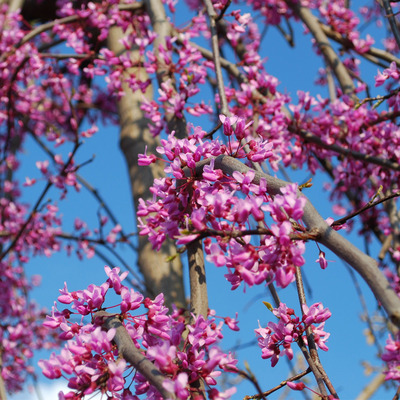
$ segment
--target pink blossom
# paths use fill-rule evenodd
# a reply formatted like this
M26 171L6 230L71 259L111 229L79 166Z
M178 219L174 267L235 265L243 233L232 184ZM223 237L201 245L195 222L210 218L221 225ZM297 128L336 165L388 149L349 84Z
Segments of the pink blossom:
M318 261L322 269L324 269L326 268L328 264L326 259L325 256L325 252L324 252L320 250L319 254L319 258L316 261L317 263Z
M146 153L147 151L147 147L146 145L144 154L139 154L138 157L138 165L142 166L147 165L149 165L157 161L157 157L153 154L149 155L149 157Z
M322 303L313 304L310 308L303 306L304 314L302 318L296 317L293 309L288 308L285 304L281 303L279 307L272 310L273 314L278 318L278 323L269 322L266 328L259 327L255 331L258 338L258 344L262 351L262 358L271 359L271 367L275 366L279 360L281 353L291 359L294 353L290 345L301 337L307 343L305 332L308 327L311 327L314 335L314 339L316 343L322 350L327 351L328 349L325 343L329 336L324 330L324 324L331 314L328 309L322 309ZM318 327L314 327L313 323L323 321Z
M302 382L297 382L297 383L290 381L289 381L285 384L293 390L302 390L306 387L304 383Z

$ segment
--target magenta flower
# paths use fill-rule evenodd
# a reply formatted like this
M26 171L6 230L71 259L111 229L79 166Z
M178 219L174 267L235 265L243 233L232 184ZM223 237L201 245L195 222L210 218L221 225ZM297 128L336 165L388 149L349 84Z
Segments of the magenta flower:
M312 328L315 342L322 350L327 351L328 349L325 343L329 336L324 330L324 323L331 315L330 311L323 308L321 303L313 304L310 308L303 306L303 318L296 317L293 309L288 308L285 304L281 303L279 307L272 310L273 314L279 319L278 323L269 322L266 328L259 327L255 331L258 336L258 344L262 351L262 358L267 359L271 359L271 366L274 367L277 363L282 353L290 359L293 359L293 351L291 345L301 337L306 344L307 340L305 332L308 327ZM323 322L317 327L313 326L317 322Z
M381 355L382 360L386 362L387 366L387 370L385 372L385 380L393 380L400 381L400 335L399 333L394 337L389 334L386 341L385 352Z
M135 388L135 395L145 394L148 398L158 398L158 391L138 371L133 375L126 372L135 367L118 357L118 352L113 341L116 334L116 329L104 330L101 318L86 323L83 318L89 310L95 313L93 295L103 288L113 287L116 295L120 299L121 317L126 330L132 339L134 344L155 366L165 376L164 387L175 394L179 398L186 399L190 394L190 382L203 378L214 398L224 398L235 389L222 393L213 387L216 383L216 378L224 371L236 372L236 361L230 353L226 354L217 346L217 342L223 337L221 329L224 323L215 324L215 312L211 310L209 318L193 317L193 324L188 324L176 308L170 315L162 294L153 299L147 298L120 283L126 275L120 273L119 268L104 267L108 276L107 283L100 286L91 285L85 290L73 292L72 306L82 317L79 323L70 323L71 311L61 313L54 307L48 325L52 329L61 328L63 337L68 342L58 355L53 353L48 360L41 360L39 364L46 376L54 380L63 376L68 379L69 387L74 390L60 397L73 398L81 393L88 394L106 390L109 397L133 399L132 393L123 387L127 385ZM234 330L238 330L237 321L227 318L223 320ZM147 311L139 316L129 312L143 306ZM189 333L185 338L182 334L186 328ZM65 287L65 296L69 293Z

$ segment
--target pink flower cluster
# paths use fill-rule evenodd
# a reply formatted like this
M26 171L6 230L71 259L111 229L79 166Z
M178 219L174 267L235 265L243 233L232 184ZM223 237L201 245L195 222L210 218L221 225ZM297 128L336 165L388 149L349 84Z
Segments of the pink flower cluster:
M84 317L89 315L93 316L97 311L105 309L105 300L110 288L120 303L108 308L115 311L116 307L125 328L132 339L134 344L155 366L165 376L164 387L176 395L178 399L187 399L191 392L193 384L199 380L204 382L211 398L226 398L235 392L234 388L222 393L215 388L217 377L224 371L235 372L237 362L230 353L224 353L216 344L222 337L222 325L225 323L233 329L237 331L237 322L229 317L217 323L212 310L208 318L192 316L192 323L187 322L182 311L175 309L171 314L165 306L162 293L152 301L122 284L127 272L120 274L119 268L104 267L108 278L106 282L99 286L92 284L85 290L69 292L65 284L58 299L61 303L70 305L70 309L59 310L54 304L51 316L47 316L44 326L59 332L59 338L68 342L58 355L53 353L48 360L41 360L39 364L45 376L51 379L65 377L72 392L60 395L60 399L79 399L89 394L99 391L117 399L133 399L132 386L136 395L146 394L147 399L163 399L156 388L137 371L132 375L135 366L118 357L118 350L113 341L116 332L114 328L106 331L102 327L102 321L97 318L85 323ZM182 335L186 329L188 335Z
M390 333L386 342L385 351L381 356L382 360L387 363L387 369L385 372L385 379L389 380L390 379L400 381L400 333L398 333L393 337Z
M45 310L41 309L33 302L28 300L25 295L25 291L31 290L33 286L37 286L40 282L40 277L36 276L32 278L32 282L28 281L21 266L16 267L11 265L15 260L15 255L9 258L7 262L1 262L0 266L3 278L0 281L0 307L2 314L2 322L0 326L0 339L2 347L1 356L2 363L1 376L9 393L13 393L22 390L28 375L34 373L34 369L31 363L35 350L45 348L49 349L55 346L56 342L47 328L40 324L43 319L45 314Z
M321 140L324 144L337 146L348 151L400 163L400 137L397 126L390 121L390 114L400 111L400 99L397 94L388 100L389 112L380 114L374 109L365 104L356 106L353 100L346 95L330 103L325 99L315 98L308 93L298 92L299 104L289 106L294 115L294 128L297 133L306 132ZM340 208L345 193L358 185L362 185L363 191L359 194L355 208L358 209L375 195L379 187L370 178L374 176L385 191L393 191L393 179L398 173L380 165L351 157L340 158L338 152L328 148L324 148L310 141L300 139L299 134L294 145L297 150L291 153L291 158L287 157L288 163L302 169L306 164L310 171L314 173L321 167L311 155L317 151L320 158L335 163L335 168L331 170L334 178L333 184L340 188L332 193L332 199L337 201L336 209ZM368 227L371 223L379 225L384 232L390 232L390 225L385 210L381 207L375 207L359 215ZM353 210L342 210L347 213Z
M281 303L279 307L272 310L273 314L279 319L278 323L269 322L266 328L259 327L255 331L258 337L258 344L262 351L262 358L267 359L271 359L271 366L274 367L279 360L281 354L285 355L291 360L293 357L292 343L296 342L301 338L307 344L307 338L304 333L308 327L312 328L315 344L321 349L327 352L328 348L325 343L331 334L324 331L325 321L332 315L328 308L324 309L321 303L313 304L309 309L305 304L303 307L303 315L301 319L295 315L294 310ZM317 327L313 324L319 324Z
M188 139L176 139L173 133L166 140L162 139L161 144L157 151L167 159L165 171L168 177L155 180L152 190L155 195L153 199L146 201L140 200L138 211L140 234L149 236L154 248L159 249L167 237L176 239L178 244L185 244L200 237L205 237L204 248L208 261L213 262L218 267L226 265L228 269L227 279L231 284L233 289L237 288L243 281L250 286L274 279L280 287L286 287L294 278L294 267L303 265L304 242L291 240L294 229L291 221L300 221L306 199L298 196L297 185L291 185L281 189L282 194L271 199L268 195L265 180L261 180L260 184L253 183L255 173L251 170L244 174L235 171L231 176L226 176L221 169L215 169L215 157L226 154L250 162L262 163L272 155L272 144L260 138L254 138L249 132L250 124L246 124L242 118L235 116L229 118L221 116L224 132L228 139L228 145L223 145L217 140L204 142L200 133ZM250 220L254 220L265 224L265 212L269 212L274 222L270 227L270 233L262 236L258 246L251 242L251 236L244 233L251 227ZM203 167L202 180L195 177L196 162L209 158L209 163ZM154 162L155 158L142 153L139 157L139 164L144 165ZM242 139L247 141L250 151L244 152ZM237 232L236 236L230 238L230 232Z
M393 61L390 65L390 67L385 69L381 73L378 69L378 74L375 78L375 86L381 86L384 82L390 78L394 79L397 83L398 83L400 76L400 72L395 62Z

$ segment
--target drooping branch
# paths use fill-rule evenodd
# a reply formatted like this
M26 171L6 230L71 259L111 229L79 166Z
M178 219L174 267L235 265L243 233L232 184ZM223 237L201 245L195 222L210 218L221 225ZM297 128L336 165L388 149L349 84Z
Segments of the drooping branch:
M99 319L103 320L103 325L105 329L109 330L113 328L117 331L116 332L113 340L117 346L120 355L129 363L137 369L159 392L165 399L176 399L175 394L168 392L163 386L163 382L166 380L164 376L149 359L145 357L141 351L135 347L132 339L126 329L117 315L109 313L105 311L99 311L93 316L94 320Z
M391 288L389 283L386 278L379 269L376 261L372 258L364 253L334 230L326 222L317 211L309 200L299 190L298 195L303 196L307 199L304 209L303 221L309 230L316 234L316 241L324 245L339 257L350 265L359 273L370 288L387 313L390 320L396 325L400 327L400 300L396 294ZM221 169L226 175L231 175L236 171L245 174L251 169L240 161L230 156L222 155L215 158L214 169ZM267 183L267 190L270 195L276 195L281 193L280 189L288 185L289 183L266 174L255 171L254 183L258 184L261 178L265 179ZM211 157L196 164L196 175L201 176L203 168L211 162Z

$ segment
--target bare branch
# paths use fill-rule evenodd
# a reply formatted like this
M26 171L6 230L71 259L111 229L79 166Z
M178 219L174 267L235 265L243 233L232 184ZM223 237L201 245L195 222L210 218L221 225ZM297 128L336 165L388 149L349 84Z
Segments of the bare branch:
M355 89L354 84L347 70L331 46L327 37L320 26L317 19L308 8L298 5L300 4L288 2L290 6L301 19L310 31L314 37L318 46L339 82L343 92L346 94L353 94Z
M211 0L205 0L206 9L209 17L210 22L211 34L211 39L213 55L213 59L214 63L217 82L218 91L220 99L221 109L221 113L226 116L230 115L225 90L222 74L219 47L217 29L216 23L217 15L211 2Z
M269 390L262 393L262 395L258 394L250 396L245 396L243 400L247 400L260 399L264 397L264 396L268 396L274 392L278 390L287 384L287 382L292 382L302 378L304 376L310 373L311 371L310 367L308 369L288 379L281 382L280 384L273 388Z
M339 226L345 223L352 218L371 208L372 208L382 203L392 199L400 196L400 192L396 192L394 193L388 194L388 195L377 201L371 201L369 202L364 206L360 209L344 217L334 221L331 225L332 226Z
M167 17L164 7L164 5L161 0L145 0L144 3L147 11L150 17L153 28L157 35L157 36L153 43L154 53L157 59L157 78L159 85L170 80L173 90L177 93L174 75L170 70L169 66L167 66L160 55L160 47L167 48L166 39L172 35L172 29ZM167 121L169 132L175 131L178 138L183 138L187 136L187 129L185 117L180 118L175 115L175 113L166 111L165 114Z

